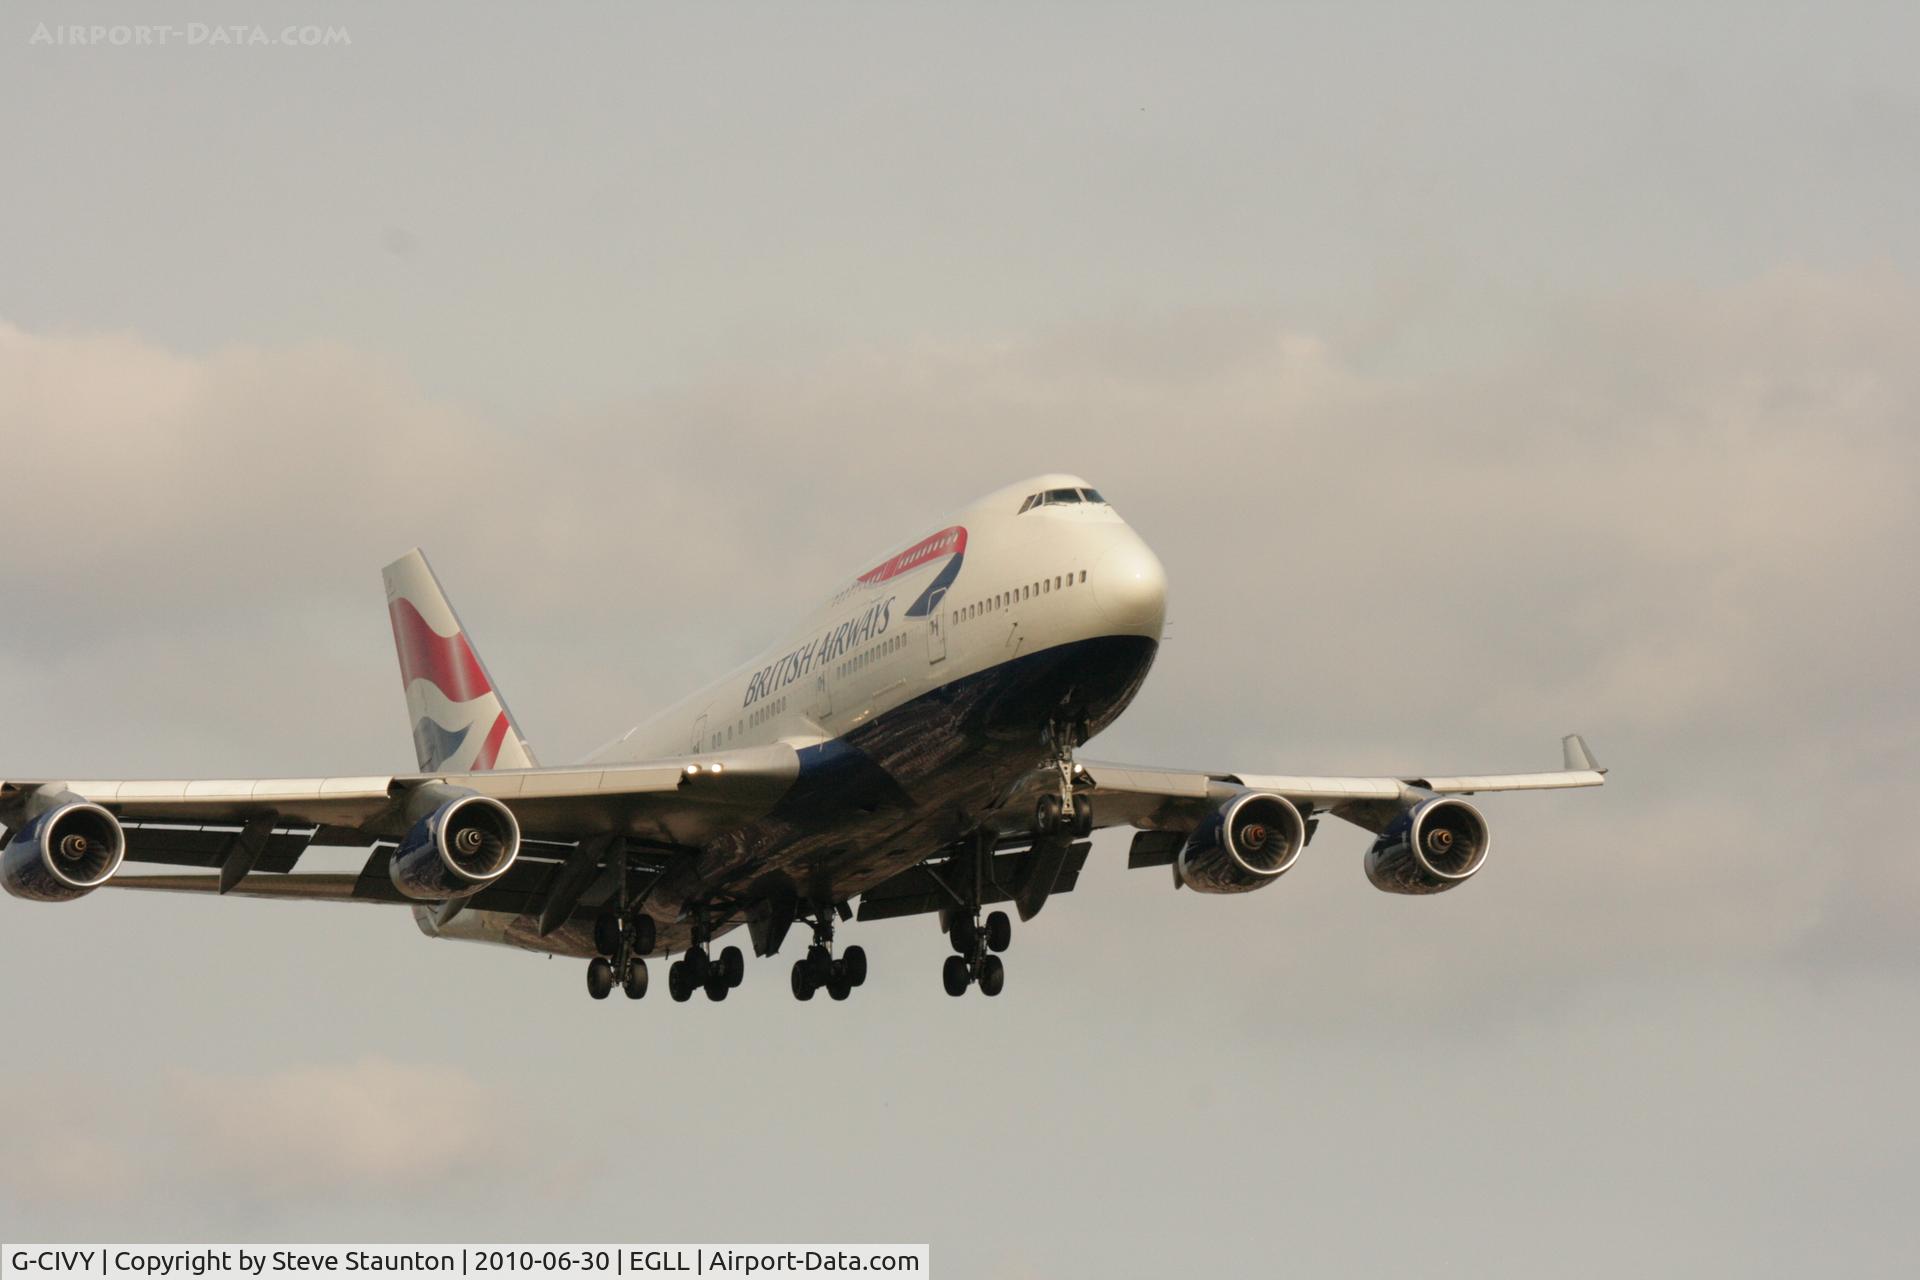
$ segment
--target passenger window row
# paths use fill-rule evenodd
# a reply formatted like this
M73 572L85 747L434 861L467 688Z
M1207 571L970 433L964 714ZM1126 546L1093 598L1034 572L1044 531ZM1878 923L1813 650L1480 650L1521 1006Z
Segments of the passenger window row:
M1087 579L1087 571L1081 570L1076 574L1071 572L1048 579L1043 579L1007 592L999 593L951 612L951 620L956 624L972 620L1005 608L1015 603L1074 586L1077 582L1083 585Z
M726 726L712 733L709 739L709 749L716 750L721 749L731 743L737 733L744 736L747 729L765 722L784 712L787 705L787 697L781 696L761 706L732 725Z
M839 664L835 674L840 678L847 677L889 653L898 650L906 641L906 633L899 633L882 640L868 649Z

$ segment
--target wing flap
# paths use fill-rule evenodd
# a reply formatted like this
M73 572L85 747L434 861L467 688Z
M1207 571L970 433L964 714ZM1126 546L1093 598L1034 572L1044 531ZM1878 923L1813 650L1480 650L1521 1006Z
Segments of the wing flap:
M1174 828L1190 822L1206 803L1243 788L1276 792L1304 807L1348 813L1381 803L1400 804L1421 793L1456 794L1593 787L1605 784L1605 770L1596 763L1582 736L1570 735L1562 741L1565 769L1545 772L1438 776L1324 776L1182 771L1095 762L1080 763L1093 783L1097 826L1132 825L1150 830ZM1155 845L1151 857L1163 852Z
M307 901L346 901L377 902L390 900L357 894L356 887L361 877L344 873L292 873L284 875L245 879L225 896ZM220 894L220 876L205 874L120 874L107 881L103 888L182 893Z
M233 851L241 828L213 826L181 826L128 824L123 827L127 841L127 859L132 862L210 868L221 867ZM254 871L280 873L290 872L311 841L311 833L304 830L274 830L267 835L249 869Z
M955 905L955 899L943 885L938 867L921 864L901 873L862 894L857 916L861 922L935 912ZM1014 902L1039 869L1037 852L1029 849L996 852L981 898L982 906ZM1080 840L1067 847L1057 867L1049 867L1055 874L1045 897L1070 892L1074 888L1092 844Z
M1565 770L1540 773L1435 777L1424 780L1425 789L1442 794L1467 794L1483 792L1559 789L1602 786L1605 780L1603 774L1596 770Z
M793 746L778 744L732 752L594 767L352 777L236 780L94 780L54 783L38 779L0 782L0 824L11 821L36 789L50 785L109 807L128 825L235 826L270 815L278 827L316 827L327 834L322 843L349 843L396 839L404 833L406 795L429 781L463 787L502 800L513 811L527 837L572 842L599 833L631 834L677 845L692 845L771 810L799 775L799 756ZM195 842L178 837L173 844L182 849ZM196 860L178 865L214 865Z
M225 896L298 901L344 901L438 908L441 904L410 899L395 889L389 873L390 851L383 847L374 850L359 873L295 873L247 876L225 892ZM499 880L462 902L465 907L518 914L536 909L560 870L560 863L522 858ZM221 877L216 874L122 874L110 878L102 888L197 894L222 894Z

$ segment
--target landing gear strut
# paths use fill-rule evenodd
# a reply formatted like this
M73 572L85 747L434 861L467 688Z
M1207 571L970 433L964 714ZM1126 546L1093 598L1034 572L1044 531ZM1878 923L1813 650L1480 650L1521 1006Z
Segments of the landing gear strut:
M593 938L598 955L589 963L587 982L590 996L597 1000L606 999L617 981L629 999L643 999L650 982L645 957L656 946L657 932L653 918L643 910L630 905L626 875L622 873L616 902L594 921ZM626 855L622 850L623 870Z
M1073 752L1088 737L1089 727L1083 717L1074 720L1052 722L1046 732L1047 745L1052 758L1052 766L1059 776L1058 792L1041 796L1036 804L1034 830L1037 836L1044 838L1066 833L1077 839L1089 836L1093 828L1092 799L1085 791L1075 791L1075 783L1080 776Z
M968 883L958 891L962 904L942 912L942 921L954 951L943 963L942 980L946 993L957 998L976 982L984 996L997 996L1005 985L1005 966L999 955L1011 945L1012 922L1004 911L995 910L980 920L980 904L984 893L986 868L994 850L993 834L983 831L976 838ZM1043 797L1042 806L1055 797Z
M804 957L795 961L791 973L791 990L796 999L808 1002L819 989L824 989L834 1001L846 1000L853 989L864 984L868 970L866 953L860 945L848 946L837 959L833 955L834 909L827 905L817 909L811 917L813 940Z

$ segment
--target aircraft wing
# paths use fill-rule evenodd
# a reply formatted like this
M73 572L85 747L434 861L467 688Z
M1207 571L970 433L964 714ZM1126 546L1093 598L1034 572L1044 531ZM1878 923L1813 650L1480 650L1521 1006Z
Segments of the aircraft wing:
M33 796L43 788L77 795L111 810L126 834L126 861L221 870L220 877L118 875L107 883L121 887L309 899L408 902L386 883L383 849L356 875L292 874L309 846L370 846L397 842L409 828L409 798L420 787L437 784L495 798L511 810L521 829L525 871L517 867L478 896L509 910L505 898L534 896L538 886L518 884L529 876L549 876L580 849L603 847L606 837L629 837L670 850L697 847L715 834L766 814L786 793L799 773L799 755L790 745L780 745L620 765L381 776L221 780L8 780L0 783L0 825L18 828Z
M1544 772L1466 775L1326 776L1183 771L1086 761L1079 766L1090 781L1096 826L1132 826L1149 829L1181 829L1234 793L1245 790L1272 791L1292 801L1303 815L1325 810L1373 830L1408 803L1424 795L1464 795L1487 792L1603 786L1605 773L1578 734L1563 738L1563 769Z

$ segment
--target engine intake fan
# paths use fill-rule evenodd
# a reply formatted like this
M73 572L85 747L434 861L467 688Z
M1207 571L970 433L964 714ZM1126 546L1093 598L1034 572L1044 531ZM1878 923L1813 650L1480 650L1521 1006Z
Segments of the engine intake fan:
M493 798L471 793L450 799L416 822L390 857L390 876L397 889L407 897L424 901L442 901L471 896L506 873L516 858L521 844L518 823L506 805Z
M1175 862L1176 883L1203 893L1242 893L1267 886L1292 866L1304 846L1306 830L1301 814L1289 800L1277 794L1248 791L1230 798L1189 836Z
M0 881L12 896L41 901L70 901L83 896L106 882L118 869L126 853L126 837L117 818L104 807L68 794L66 803L57 803L26 822L10 840L1 859Z
M1365 857L1366 874L1375 887L1385 892L1413 895L1443 892L1460 886L1483 866L1489 846L1488 824L1477 808L1462 799L1434 797L1404 812L1383 830Z

